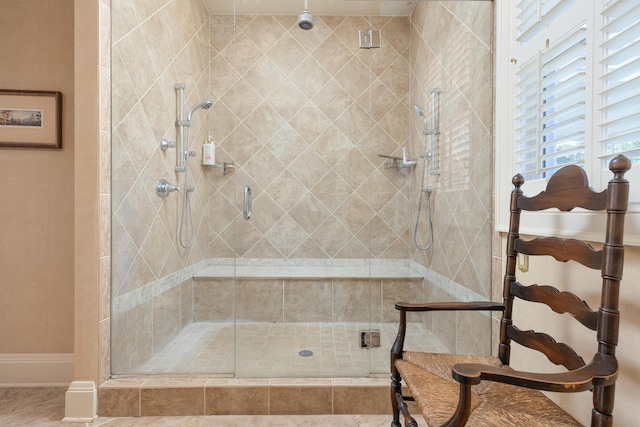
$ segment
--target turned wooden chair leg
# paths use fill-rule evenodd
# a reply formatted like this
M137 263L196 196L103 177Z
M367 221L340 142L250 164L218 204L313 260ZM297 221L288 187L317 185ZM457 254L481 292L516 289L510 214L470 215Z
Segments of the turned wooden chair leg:
M390 394L392 410L393 420L390 427L401 427L399 416L400 412L398 402L396 398L396 394L400 393L401 388L399 375L393 374L391 377L391 383Z
M399 418L400 407L396 396L401 394L401 377L395 365L395 361L402 358L406 326L406 311L400 311L400 319L399 326L396 338L390 352L391 382L391 388L390 393L393 417L391 427L402 427Z
M404 401L402 397L401 393L396 393L395 398L396 396L396 402L398 407L402 413L405 420L405 427L418 427L417 421L412 417L408 409L407 405Z
M613 418L612 416L615 391L615 384L607 387L595 387L593 391L593 399L592 420L591 427L613 427Z

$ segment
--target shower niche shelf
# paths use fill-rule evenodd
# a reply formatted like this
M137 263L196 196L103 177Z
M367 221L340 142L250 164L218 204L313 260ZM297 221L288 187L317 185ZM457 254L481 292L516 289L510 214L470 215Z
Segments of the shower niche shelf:
M233 171L235 168L234 164L230 162L217 162L214 164L204 164L202 165L211 168L218 168L223 170L223 175L226 175L229 171Z
M412 167L416 165L417 161L414 159L409 160L407 154L406 149L403 148L402 157L391 156L391 155L378 154L379 157L387 158L386 168L397 168L398 173L405 168Z

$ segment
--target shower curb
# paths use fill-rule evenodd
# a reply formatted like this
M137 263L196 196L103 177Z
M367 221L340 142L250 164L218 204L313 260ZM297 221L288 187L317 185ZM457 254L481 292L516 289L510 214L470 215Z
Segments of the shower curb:
M385 377L360 378L224 378L200 376L126 377L111 379L98 388L98 416L103 417L237 415L333 415L356 414L389 414L389 380Z

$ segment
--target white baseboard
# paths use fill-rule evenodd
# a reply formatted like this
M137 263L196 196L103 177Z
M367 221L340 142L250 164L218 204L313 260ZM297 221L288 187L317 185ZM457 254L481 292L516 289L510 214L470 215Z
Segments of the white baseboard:
M74 371L74 354L51 354L0 354L0 387L67 387L73 381Z
M91 381L73 381L70 385L65 395L65 416L62 421L64 423L93 423L97 418L97 390L95 384Z

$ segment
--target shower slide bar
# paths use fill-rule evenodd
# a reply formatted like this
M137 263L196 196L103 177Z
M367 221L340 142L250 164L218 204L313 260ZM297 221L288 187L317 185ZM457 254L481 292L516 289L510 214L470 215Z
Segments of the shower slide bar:
M439 136L440 134L437 108L438 100L441 90L439 87L435 87L430 90L432 97L431 119L432 129L424 129L425 136L430 135L431 137L431 152L426 154L430 157L431 162L430 173L432 175L440 175L439 165L440 161L439 150Z
M174 88L178 93L176 100L177 104L176 106L177 114L176 127L178 127L178 146L176 150L176 161L175 172L185 172L184 159L184 110L184 95L185 83L175 83Z

